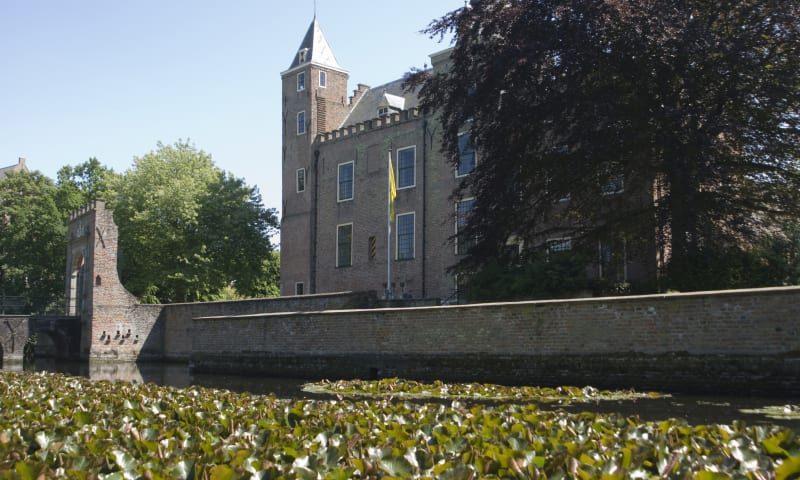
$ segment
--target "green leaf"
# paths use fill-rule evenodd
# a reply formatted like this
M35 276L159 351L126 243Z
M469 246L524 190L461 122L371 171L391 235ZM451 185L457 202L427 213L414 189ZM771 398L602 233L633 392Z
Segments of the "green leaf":
M800 475L800 456L794 456L786 459L775 469L775 480L788 480L797 476Z

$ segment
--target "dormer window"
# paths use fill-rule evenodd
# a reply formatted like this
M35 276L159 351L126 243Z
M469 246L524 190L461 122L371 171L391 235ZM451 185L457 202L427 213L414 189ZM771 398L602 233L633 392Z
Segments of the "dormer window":
M378 109L377 113L379 117L383 117L388 115L389 113L389 107L387 106L379 106Z
M303 48L305 49L301 49L298 53L298 61L299 63L303 63L307 62L309 49L307 48Z

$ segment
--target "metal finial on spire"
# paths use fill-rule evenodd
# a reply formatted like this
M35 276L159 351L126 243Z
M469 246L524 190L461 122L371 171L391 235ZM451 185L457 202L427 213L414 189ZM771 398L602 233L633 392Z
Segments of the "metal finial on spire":
M314 0L314 19L316 19L317 11L317 0Z

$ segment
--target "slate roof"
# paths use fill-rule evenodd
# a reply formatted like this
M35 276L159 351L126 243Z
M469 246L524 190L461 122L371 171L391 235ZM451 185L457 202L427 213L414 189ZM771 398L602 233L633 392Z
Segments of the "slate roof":
M410 92L405 92L402 87L403 80L402 78L383 85L371 88L363 93L351 110L350 114L347 116L340 127L357 124L378 117L378 107L389 107L394 111L406 110L418 107L420 100L416 91Z
M283 74L284 74L302 65L312 63L341 71L345 71L338 63L326 39L316 18L314 18L289 67ZM306 50L305 61L301 62L301 58L299 54L302 50Z

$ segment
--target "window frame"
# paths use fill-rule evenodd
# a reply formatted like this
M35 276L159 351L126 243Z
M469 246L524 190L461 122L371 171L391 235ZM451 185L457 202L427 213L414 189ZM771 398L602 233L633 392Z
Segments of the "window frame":
M307 133L305 114L305 110L297 112L297 119L296 124L297 136L304 135Z
M300 296L305 295L304 288L304 282L295 282L295 296Z
M327 88L327 72L323 70L319 70L318 84L319 88Z
M615 162L607 162L598 169L598 185L603 196L609 196L621 194L625 192L625 177L624 172L619 164Z
M353 160L347 162L339 163L337 167L337 202L342 203L340 202L351 201L354 199L354 179L355 175L354 162ZM342 168L350 164L350 196L346 198L342 198Z
M306 168L300 168L296 170L296 193L301 193L305 191L306 183ZM301 177L302 179L302 189L301 186Z
M396 150L396 168L397 190L413 188L416 187L416 145L400 148ZM412 155L413 155L411 168L412 172L412 176L411 183L406 185L402 185L402 181L400 156L401 152L410 151L412 151Z
M460 212L459 206L466 202L471 202L471 206L468 211L470 212L474 209L475 197L467 197L456 201L455 206L455 255L465 255L469 252L469 248L467 248L462 252L460 248L462 242L461 239L462 235L461 232L463 215ZM473 241L477 242L477 237Z
M473 143L471 139L471 134L468 130L457 135L458 148L458 160L456 164L455 173L456 178L461 178L469 175L477 168L478 162L478 157L477 152ZM465 173L461 173L462 171L461 167L463 155L461 147L461 143L460 139L465 136L467 136L470 147L471 146L473 162L472 169L471 169Z
M306 89L305 82L305 71L302 71L297 74L296 78L296 82L297 92L301 92L305 90Z
M348 223L337 225L336 236L336 255L335 264L336 268L342 268L351 267L353 264L353 234L354 228L352 222ZM345 227L349 227L349 249L348 258L349 262L347 264L343 264L340 256L342 244L341 239L342 229Z
M412 260L416 258L416 244L415 246L416 238L416 218L415 211L407 212L401 214L397 214L395 222L396 226L395 239L395 260L402 261ZM401 217L408 217L411 216L411 229L410 233L403 233L404 237L410 236L410 244L411 248L410 255L401 257L400 252L401 233L400 220Z
M568 236L564 236L562 237L553 237L545 239L545 244L548 257L551 255L555 255L563 253L573 251L572 237ZM559 245L566 245L566 248L553 249L553 246L558 244Z

